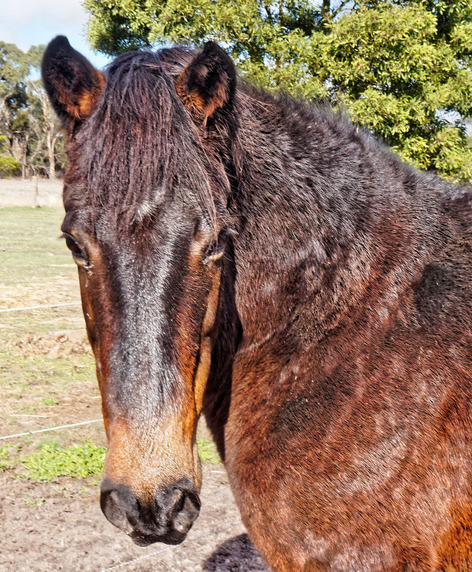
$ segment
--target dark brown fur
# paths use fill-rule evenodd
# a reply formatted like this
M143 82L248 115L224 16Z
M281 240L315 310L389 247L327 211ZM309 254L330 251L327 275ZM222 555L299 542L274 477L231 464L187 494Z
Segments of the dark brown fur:
M371 137L323 107L311 107L283 96L275 98L239 83L229 58L211 42L200 52L178 49L126 54L108 67L102 93L97 97L90 77L84 84L93 94L89 117L77 117L64 97L63 62L70 58L72 72L82 60L56 40L49 46L43 66L47 90L68 130L70 167L65 184L64 200L67 212L63 227L79 265L84 309L97 363L109 440L102 506L107 517L141 543L182 541L174 523L182 519L188 527L195 516L200 479L195 446L195 429L201 407L223 457L237 503L252 540L274 570L290 572L306 570L378 571L469 570L472 565L472 353L471 194L430 175L416 172Z

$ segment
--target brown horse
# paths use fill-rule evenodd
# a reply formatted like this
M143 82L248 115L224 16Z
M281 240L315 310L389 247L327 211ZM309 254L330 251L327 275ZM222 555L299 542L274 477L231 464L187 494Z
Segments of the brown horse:
M44 84L68 135L69 167L64 184L64 235L79 269L84 314L96 361L108 442L101 501L105 516L140 544L181 542L199 513L200 468L195 443L196 422L203 411L226 466L234 494L250 536L271 567L277 571L328 570L337 571L472 570L472 196L430 175L416 172L370 136L322 106L312 107L284 96L272 97L238 81L231 58L212 42L198 52L181 48L124 54L100 73L63 36L50 43L43 61Z

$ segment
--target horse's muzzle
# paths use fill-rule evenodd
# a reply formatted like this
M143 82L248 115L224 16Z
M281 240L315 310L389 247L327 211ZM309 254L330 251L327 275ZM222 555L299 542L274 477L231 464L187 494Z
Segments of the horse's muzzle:
M161 489L156 496L153 502L147 503L141 502L127 485L114 485L108 478L103 481L101 489L101 509L108 520L113 524L128 534L137 545L144 546L157 542L163 542L167 544L178 544L183 541L199 513L201 503L195 488L189 479L185 477L174 484Z

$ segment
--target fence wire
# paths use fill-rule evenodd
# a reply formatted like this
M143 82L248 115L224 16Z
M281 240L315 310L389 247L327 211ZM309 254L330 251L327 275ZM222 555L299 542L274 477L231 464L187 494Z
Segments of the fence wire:
M0 313L13 312L19 311L32 310L50 308L80 305L82 302L71 302L69 303L60 303L49 305L41 305L26 307L0 309Z
M97 420L92 420L74 423L72 424L58 426L47 428L21 433L10 435L0 437L0 440L4 440L17 437L28 436L34 434L62 429L95 423L104 421L102 419L95 419Z

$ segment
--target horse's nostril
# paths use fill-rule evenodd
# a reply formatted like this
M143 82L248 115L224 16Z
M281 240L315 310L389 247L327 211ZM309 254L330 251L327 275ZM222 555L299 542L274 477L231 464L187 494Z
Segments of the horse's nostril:
M102 511L106 517L113 525L127 533L129 533L134 529L127 518L126 509L122 505L122 500L118 491L116 490L102 490L101 497L101 507Z
M181 489L176 488L175 490L174 488L173 501L173 506L171 507L171 511L174 512L178 512L182 510L185 502L185 492Z
M136 543L143 546L159 541L171 544L177 544L183 541L199 513L200 507L200 502L197 492L189 479L185 478L174 484L161 489L155 498L154 503L142 502L128 486L122 485L117 486L107 479L103 480L101 495L101 508L108 520L117 527L129 534Z
M182 534L184 534L188 532L199 513L201 504L197 493L194 487L188 479L182 479L177 486L168 487L164 489L157 495L155 500L156 510L160 515L167 517L170 529Z
M198 516L200 508L200 502L197 494L188 493L183 493L179 503L178 510L174 510L172 519L173 527L177 532L184 534L190 529L193 523Z

